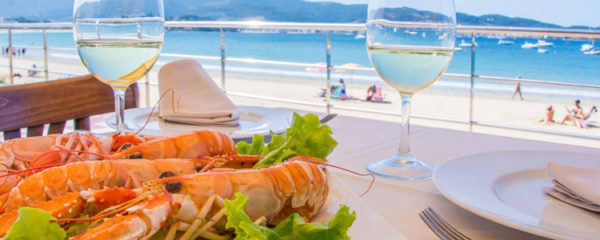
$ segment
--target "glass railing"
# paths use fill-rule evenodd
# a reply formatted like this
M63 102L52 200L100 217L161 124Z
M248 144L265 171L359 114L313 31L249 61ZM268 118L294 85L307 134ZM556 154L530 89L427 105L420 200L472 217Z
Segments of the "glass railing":
M400 111L389 107L376 107L331 99L329 94L324 94L322 100L293 99L283 95L270 95L253 92L244 92L230 87L235 80L227 78L232 71L236 78L235 72L240 69L257 66L273 68L280 72L286 72L292 68L304 73L294 76L300 78L304 77L317 79L323 89L329 89L334 83L333 79L347 77L358 86L377 84L386 86L379 81L372 67L350 66L342 64L333 64L332 57L344 50L332 53L332 37L347 34L358 37L364 33L364 24L293 23L281 22L169 22L165 25L172 31L198 31L211 32L218 37L213 43L220 51L212 56L197 54L173 53L163 50L162 59L191 58L216 64L213 71L219 78L221 86L229 96L288 104L303 105L329 112L335 110L360 112L378 115L398 116ZM488 67L480 67L483 74L479 74L478 61L494 54L495 49L483 47L486 43L490 46L491 41L498 41L498 45L506 43L516 45L507 51L508 58L499 60L510 61L510 51L519 51L517 43L510 40L536 39L561 41L565 46L574 43L583 43L600 38L600 31L569 29L550 29L503 27L458 26L457 52L449 70L443 74L442 79L452 79L434 86L431 90L425 90L426 94L438 94L450 88L460 88L460 99L455 102L465 107L460 114L414 113L415 118L467 125L470 131L476 126L482 126L559 135L581 138L600 140L600 135L595 131L564 131L543 125L520 124L483 117L478 112L486 113L488 108L498 108L498 104L486 104L485 98L498 93L489 90L493 88L504 89L503 97L512 95L508 91L517 84L516 76L505 76L512 73L509 68L498 72L508 72L502 76L487 74ZM323 42L321 63L309 63L291 60L256 59L245 57L229 57L228 52L230 47L227 40L230 34L249 34L253 32L268 33L298 33L323 35L317 39ZM14 69L41 71L15 64L12 49L26 48L31 51L38 51L42 53L44 61L42 70L45 80L49 79L49 74L75 75L79 73L49 69L48 61L49 51L69 51L76 56L75 49L67 47L48 47L47 32L68 31L72 28L71 23L0 23L0 29L5 32L7 39L0 41L3 50L8 49L6 56L8 64L1 63L0 67L8 68L10 72L5 84L13 84ZM600 104L600 81L570 82L523 77L519 79L524 94L539 106L545 106L541 95L562 98L554 102L566 106L571 105L566 99L581 98L588 102ZM16 32L37 31L42 32L42 46L25 46L13 39ZM146 89L146 104L152 106L150 89L158 84L147 77L140 82ZM511 107L518 106L512 101L506 109L499 109L499 116L511 114ZM560 121L563 116L555 116L555 120ZM390 97L396 93L388 89ZM539 119L530 119L526 121L537 122ZM531 68L536 67L537 62L533 62ZM536 117L542 118L542 111ZM555 58L561 58L557 52ZM441 99L441 106L446 100ZM503 42L498 39L508 39Z

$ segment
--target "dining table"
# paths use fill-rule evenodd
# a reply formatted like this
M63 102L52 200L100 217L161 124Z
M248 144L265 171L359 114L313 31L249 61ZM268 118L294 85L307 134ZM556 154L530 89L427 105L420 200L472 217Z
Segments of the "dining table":
M419 212L429 207L433 208L449 223L472 239L546 239L493 222L464 209L450 201L440 193L431 179L423 180L398 180L376 177L371 190L369 186L372 178L354 174L348 171L334 169L330 171L357 197L369 189L361 198L373 213L378 215L405 239L434 239L438 238L419 216ZM426 126L412 124L410 131L410 146L412 154L419 159L436 166L452 159L480 153L504 151L560 151L593 154L600 154L600 148L591 148L566 144L531 140ZM338 145L328 158L330 164L361 173L367 173L365 167L367 163L389 157L397 152L400 139L400 123L394 122L340 115L327 123L331 128ZM99 133L114 131L103 122L107 115L92 116L92 130ZM290 109L297 112L308 113L302 110ZM327 113L315 113L322 117Z

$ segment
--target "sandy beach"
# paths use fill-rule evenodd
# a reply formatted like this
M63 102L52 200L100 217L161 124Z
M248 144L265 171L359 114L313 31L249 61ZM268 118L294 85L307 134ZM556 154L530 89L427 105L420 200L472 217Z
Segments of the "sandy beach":
M572 108L574 100L533 97L528 97L527 92L523 91L524 100L514 99L510 95L475 93L473 103L473 120L477 122L513 126L517 128L535 129L541 131L557 131L570 135L600 136L600 114L594 113L587 122L592 126L581 129L572 122L568 122L564 125L554 124L545 124L538 121L543 118L548 105L554 105L554 121L560 121L566 114L566 107ZM237 96L230 97L237 104L300 109L310 111L325 112L325 99L318 96L321 90L325 88L325 79L319 81L267 76L259 76L226 72L226 90L234 95L237 93L310 102L323 105L323 107L263 100ZM427 89L416 94L413 99L411 122L415 124L469 131L469 124L426 119L418 116L426 116L464 121L469 120L469 96L467 92L452 92L435 89ZM346 108L366 109L372 111L392 112L399 114L401 110L399 94L391 87L381 86L387 103L364 102L368 85L355 83L350 78L346 84L348 94L357 100L332 100L333 112L346 115L397 122L401 118L397 115L388 115L350 110ZM600 141L577 137L531 132L484 126L474 125L473 132L485 133L544 141L600 148ZM39 67L43 66L43 60L26 57L14 58L15 73L21 74L22 78L15 78L15 84L31 83L44 80L43 71L32 77L27 77L27 69L35 64ZM52 71L84 74L88 72L80 61L49 59L49 68ZM150 85L147 89L145 84L140 83L141 107L151 106L157 101L159 94L157 85ZM8 58L4 55L0 59L0 76L8 74ZM156 83L158 68L155 67L148 75L150 82ZM600 106L599 102L584 102L580 105L587 111L594 105ZM220 72L210 72L217 84L221 83ZM52 73L50 79L64 78L65 75ZM337 84L336 80L332 78L332 84Z

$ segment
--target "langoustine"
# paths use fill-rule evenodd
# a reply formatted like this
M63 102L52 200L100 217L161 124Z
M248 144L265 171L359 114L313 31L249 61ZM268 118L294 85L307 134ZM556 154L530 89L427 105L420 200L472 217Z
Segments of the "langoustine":
M0 178L0 195L10 191L24 175L5 175L17 171L21 171L77 161L108 159L121 159L138 158L151 159L174 158L201 158L206 156L225 155L232 155L237 153L233 140L228 136L218 131L206 130L201 130L173 137L141 137L132 135L118 136L111 138L99 138L90 133L81 134L77 132L68 134L16 139L0 143L0 175L4 176Z
M249 170L211 171L205 173L162 178L147 182L142 190L133 190L144 198L152 195L151 200L132 207L128 205L127 214L107 219L97 227L89 229L74 239L144 239L151 236L162 227L169 229L168 236L179 230L186 232L182 235L192 238L209 235L216 238L225 230L222 224L216 224L221 221L223 209L223 199L234 199L234 193L239 192L249 197L246 207L246 212L253 221L262 219L271 224L276 224L291 214L296 213L308 220L314 216L324 204L329 190L326 177L323 171L313 163L293 159L287 162L266 168ZM89 198L90 193L78 194L83 201L97 201L97 198ZM63 197L54 199L56 205L62 204ZM64 214L60 216L54 215L58 218L73 217ZM139 196L133 198L139 201ZM172 226L163 226L168 223Z
M147 181L158 179L161 173L169 173L176 176L190 174L216 167L240 168L249 166L262 158L260 156L248 155L235 155L233 156L224 156L206 157L199 159L156 159L152 160L140 159L94 161L74 162L60 166L46 169L23 180L16 185L7 193L0 198L0 202L4 203L0 207L0 212L5 209L10 211L19 207L35 204L64 195L65 193L91 189L101 189L105 187L115 187L132 185L136 187Z
M128 182L134 184L140 184L144 182L157 179L162 172L169 171L177 175L194 174L202 165L198 160L188 159L164 159L152 160L137 159L131 160L91 161L70 163L59 167L50 168L35 174L22 181L9 192L5 196L5 210L9 211L17 209L23 206L29 206L62 196L69 192L75 192L90 189L101 189L105 187L112 187L125 186Z
M171 221L170 233L179 230L186 231L181 239L193 239L204 234L211 234L215 238L219 232L224 231L223 226L218 224L223 216L224 208L219 199L233 199L235 193L241 193L248 196L245 212L253 220L264 219L267 223L275 225L293 213L297 213L306 220L310 220L321 208L325 203L329 190L325 173L314 163L292 159L286 162L266 168L247 170L234 170L229 172L213 171L207 173L172 177L155 180L146 184L149 188L163 187L173 194L172 198L164 196L161 204L148 204L140 208L135 208L136 212L132 215L118 216L108 220L97 227L88 230L84 233L76 237L76 239L100 239L110 236L110 238L145 239L153 235L166 222L169 216L174 216L175 222ZM190 208L190 203L184 203L189 198L194 205ZM183 206L188 206L186 211L178 211ZM215 229L215 232L207 232L208 229ZM182 202L172 201L180 198Z

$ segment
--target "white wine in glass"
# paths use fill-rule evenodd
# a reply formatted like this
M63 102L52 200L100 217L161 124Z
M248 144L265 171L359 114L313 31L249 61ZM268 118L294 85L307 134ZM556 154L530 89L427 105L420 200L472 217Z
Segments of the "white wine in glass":
M89 71L96 75L98 79L110 85L114 88L126 89L131 84L138 80L142 77L150 70L157 59L161 50L162 42L156 41L138 41L108 40L104 41L92 40L77 41L77 49L82 61ZM116 59L119 59L119 65L112 64Z
M435 82L446 68L453 54L453 48L438 47L390 45L388 46L369 46L368 50L372 63L383 80L402 93L409 95L427 87Z
M369 4L367 24L367 50L372 64L379 76L387 83L399 91L402 101L402 112L400 146L397 154L390 158L367 164L367 170L379 176L407 180L426 179L431 177L434 168L430 164L415 159L410 152L409 141L410 104L412 95L416 92L428 87L438 79L449 65L453 55L456 30L455 12L453 0L372 0Z
M127 87L143 77L153 66L159 56L164 38L164 13L162 0L75 0L73 17L74 27L73 33L79 56L86 67L96 78L112 87L115 94L115 109L117 134L124 133L124 97Z

